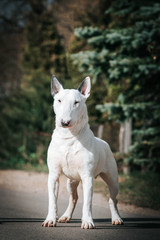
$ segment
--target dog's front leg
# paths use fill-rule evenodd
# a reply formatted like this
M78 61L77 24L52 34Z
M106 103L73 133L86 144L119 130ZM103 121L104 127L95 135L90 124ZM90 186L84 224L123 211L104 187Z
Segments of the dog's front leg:
M81 228L86 229L90 229L94 228L94 225L92 217L92 203L93 187L93 178L91 177L86 177L82 180L83 190L83 208L82 219L82 223Z
M54 175L53 173L49 173L48 180L48 189L49 201L48 214L46 219L42 224L42 226L47 227L54 227L56 226L57 210L57 200L59 184L59 178Z

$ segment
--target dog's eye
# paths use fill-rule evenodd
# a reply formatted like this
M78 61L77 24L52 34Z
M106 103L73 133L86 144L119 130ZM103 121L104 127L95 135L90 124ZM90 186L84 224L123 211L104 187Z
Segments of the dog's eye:
M76 105L80 102L78 101L76 101L75 100L74 105Z
M61 103L61 100L59 98L58 102Z

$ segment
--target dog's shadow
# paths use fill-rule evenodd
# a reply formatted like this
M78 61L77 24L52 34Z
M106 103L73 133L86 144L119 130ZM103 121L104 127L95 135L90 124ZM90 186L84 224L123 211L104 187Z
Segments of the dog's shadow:
M155 229L160 228L160 218L123 218L124 224L122 225L112 225L111 223L111 219L94 219L94 224L95 222L96 229L114 229L112 228L121 229ZM81 220L79 219L73 219L69 222L72 223L81 223Z
M94 219L94 222L96 226L96 229L114 229L112 228L121 229L155 229L160 228L160 218L123 218L124 224L122 225L112 225L110 219L106 219L102 218L104 219ZM45 220L41 218L0 218L0 224L9 223L22 223L26 222L30 223L37 222L42 222ZM73 219L68 223L59 223L58 222L57 227L79 227L79 226L81 223L81 219Z

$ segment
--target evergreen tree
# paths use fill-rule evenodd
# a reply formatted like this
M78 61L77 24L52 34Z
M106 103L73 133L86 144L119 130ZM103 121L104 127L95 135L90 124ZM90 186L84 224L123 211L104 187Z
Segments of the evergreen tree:
M101 111L108 113L108 119L115 119L122 123L131 118L133 121L132 144L128 157L128 161L134 165L140 166L143 168L150 168L154 170L158 170L160 166L160 115L160 81L160 50L159 46L160 36L160 4L156 1L132 1L124 0L118 1L114 0L110 8L106 10L107 23L107 27L104 29L96 27L87 27L76 29L74 34L80 39L84 39L90 47L90 49L73 55L74 63L79 65L79 69L93 76L95 82L103 75L105 78L108 89L106 99L109 103L98 106Z
M105 135L104 134L104 127L105 119L102 114L99 110L95 108L97 101L101 104L104 102L104 94L105 96L107 90L103 75L96 81L95 82L92 78L93 82L92 93L90 97L87 102L89 117L91 127L94 132L96 136L102 137L106 139ZM101 27L104 23L104 7L108 6L110 1L102 0L103 1L95 0L93 1L91 7L90 5L90 1L86 1L82 0L83 6L83 10L74 9L74 14L75 26L80 26L82 27L86 25L86 24L92 27L97 25ZM78 71L77 66L74 65L71 58L69 58L69 72L72 77L73 75L73 84L74 82L76 87L79 83L80 79L87 76L87 71ZM85 39L80 39L75 36L72 36L72 40L70 43L69 47L69 51L70 55L78 51L81 51L86 50L86 46L87 48Z

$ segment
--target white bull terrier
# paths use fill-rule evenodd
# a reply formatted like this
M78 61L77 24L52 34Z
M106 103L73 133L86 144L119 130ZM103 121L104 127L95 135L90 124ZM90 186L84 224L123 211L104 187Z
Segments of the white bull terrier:
M115 160L108 144L104 141L95 137L90 129L88 122L88 116L85 101L89 97L91 85L89 77L86 77L77 90L71 89L72 90L64 89L55 76L53 76L51 82L51 93L54 98L54 109L56 116L56 127L53 133L51 141L48 150L48 154L47 161L49 170L48 183L49 203L47 219L41 225L45 227L56 227L57 209L57 200L59 184L59 178L62 171L67 178L67 187L70 195L69 200L69 204L64 214L59 218L58 222L68 222L71 218L78 198L77 189L79 182L82 181L83 191L83 204L82 223L81 228L86 229L90 229L94 228L94 224L92 216L93 179L100 175L103 180L108 184L110 195L109 203L112 217L112 224L116 225L124 223L123 222L118 212L116 197L118 193L118 177L117 166Z

